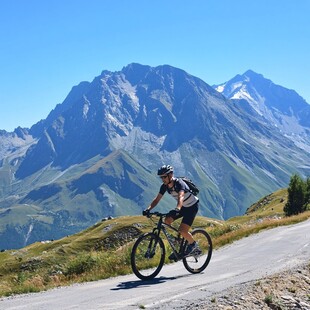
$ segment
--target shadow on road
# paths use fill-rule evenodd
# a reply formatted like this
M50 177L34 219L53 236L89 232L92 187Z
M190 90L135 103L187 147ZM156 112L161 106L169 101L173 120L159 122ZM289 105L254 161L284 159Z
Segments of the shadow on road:
M160 284L165 282L169 280L175 280L181 278L191 276L188 274L186 275L182 275L174 277L163 277L155 278L151 280L145 281L140 280L132 281L122 282L117 285L117 287L110 289L113 290L113 291L120 290L130 289L138 287L145 287Z

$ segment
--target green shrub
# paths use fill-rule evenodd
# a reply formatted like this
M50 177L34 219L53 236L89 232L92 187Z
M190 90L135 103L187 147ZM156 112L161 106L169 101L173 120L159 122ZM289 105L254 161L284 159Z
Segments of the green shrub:
M273 300L273 296L271 295L267 295L266 297L265 295L264 302L269 306L271 304Z
M79 275L88 271L89 271L94 268L97 264L98 259L92 255L90 254L82 254L73 260L69 262L65 272L64 273L66 276Z
M302 179L298 174L295 174L291 177L288 189L288 200L284 207L284 211L286 216L296 215L305 211L308 203L309 197L309 178L305 183Z

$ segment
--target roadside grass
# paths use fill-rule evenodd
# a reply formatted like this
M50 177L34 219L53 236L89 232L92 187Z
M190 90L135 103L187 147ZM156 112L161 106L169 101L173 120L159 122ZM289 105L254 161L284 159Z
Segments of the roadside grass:
M125 216L101 222L79 233L54 241L47 241L37 242L21 249L0 252L0 296L37 292L61 286L66 286L71 284L98 280L131 273L130 256L132 246L137 237L142 233L150 231L153 227L152 222L143 216ZM287 191L283 189L265 197L249 208L244 216L235 217L225 221L202 217L197 217L193 228L199 227L207 230L212 238L214 248L220 247L263 230L280 226L293 224L310 219L310 210L296 216L284 217L283 208L287 199Z

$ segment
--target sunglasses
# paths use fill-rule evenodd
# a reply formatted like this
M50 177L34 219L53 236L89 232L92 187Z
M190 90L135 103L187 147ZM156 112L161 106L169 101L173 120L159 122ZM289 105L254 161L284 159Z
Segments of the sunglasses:
M168 175L163 175L165 176L160 176L161 179L164 179L168 177Z

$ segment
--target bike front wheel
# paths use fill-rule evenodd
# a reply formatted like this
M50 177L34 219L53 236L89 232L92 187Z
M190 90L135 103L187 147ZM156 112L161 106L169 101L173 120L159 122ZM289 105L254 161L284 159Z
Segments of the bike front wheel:
M153 233L147 233L140 236L136 241L133 247L131 254L131 263L132 269L135 275L142 280L149 280L153 278L158 275L164 264L165 256L165 248L162 239Z
M192 231L192 233L193 237L198 244L199 247L202 253L196 254L195 255L195 251L192 255L187 256L183 258L183 263L185 267L189 272L194 273L199 273L203 271L208 265L211 259L212 253L212 241L210 236L205 230L201 229L196 229Z

